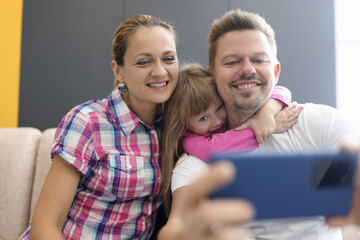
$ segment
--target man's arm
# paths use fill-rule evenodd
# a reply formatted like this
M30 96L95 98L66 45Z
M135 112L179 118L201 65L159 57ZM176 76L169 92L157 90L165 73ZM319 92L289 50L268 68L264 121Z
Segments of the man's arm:
M342 226L348 224L355 224L359 226L360 228L360 138L357 138L355 141L351 142L345 141L347 142L343 142L342 148L343 150L348 152L357 153L358 157L357 173L356 176L355 181L355 185L353 201L353 206L351 211L349 215L345 217L335 217L326 219L326 222L331 226Z

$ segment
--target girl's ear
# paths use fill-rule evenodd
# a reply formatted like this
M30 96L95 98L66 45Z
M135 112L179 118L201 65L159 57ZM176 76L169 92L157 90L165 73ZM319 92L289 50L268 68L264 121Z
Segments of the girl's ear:
M122 69L116 62L117 61L113 60L111 62L111 68L112 68L115 79L120 83L125 83L123 76Z

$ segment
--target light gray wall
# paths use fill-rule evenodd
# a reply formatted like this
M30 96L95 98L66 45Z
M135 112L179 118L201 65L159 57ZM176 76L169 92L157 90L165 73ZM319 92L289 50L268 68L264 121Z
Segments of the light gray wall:
M57 126L63 116L74 106L90 99L106 97L112 88L113 77L110 65L112 49L111 43L114 31L122 20L122 1L72 0L59 1L55 0L26 0L24 3L20 91L19 126L31 126L43 129Z
M240 1L232 0L230 5L234 8L241 8L258 13L266 19L275 30L278 48L278 58L281 64L281 71L279 84L288 87L292 92L293 99L299 102L312 102L326 104L336 107L336 83L335 60L334 0L304 0L300 1L294 0L270 0Z
M122 21L136 14L151 14L171 22L175 25L178 36L178 53L180 61L196 61L207 67L207 45L206 38L214 18L220 17L227 9L238 8L259 13L266 18L276 31L278 46L278 55L282 69L279 83L291 89L293 93L293 99L299 102L314 102L328 104L334 106L336 102L335 79L334 18L333 0L270 0L184 0L180 1L160 0L108 0L104 1L92 0L26 0L24 5L20 97L19 126L31 126L43 129L57 126L62 117L74 106L90 99L100 99L106 97L112 89L113 77L110 66L111 56L111 44L114 31Z

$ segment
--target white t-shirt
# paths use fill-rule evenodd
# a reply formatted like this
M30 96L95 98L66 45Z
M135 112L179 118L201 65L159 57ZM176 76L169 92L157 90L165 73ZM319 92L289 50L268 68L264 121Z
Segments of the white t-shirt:
M360 134L339 114L338 110L328 106L308 103L304 105L304 108L298 119L298 123L283 133L273 135L261 145L259 149L254 150L254 152L296 152L334 150L339 148L342 140L359 138ZM285 219L276 219L250 222L247 226L248 230L254 235L255 239L290 240L300 239L305 240L342 240L341 228L330 228L324 224L324 218L320 216L318 217L297 218ZM189 184L197 177L207 170L207 164L196 157L187 154L183 154L178 161L173 172L171 188L173 193L178 188Z

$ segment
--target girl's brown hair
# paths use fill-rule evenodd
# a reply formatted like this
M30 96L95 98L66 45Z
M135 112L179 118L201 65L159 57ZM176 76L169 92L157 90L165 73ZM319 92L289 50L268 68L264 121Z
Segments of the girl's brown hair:
M164 118L164 132L162 140L162 166L161 168L164 200L165 212L169 215L172 200L171 185L172 170L174 169L177 160L184 152L180 144L180 141L183 135L188 128L188 121L190 117L197 115L207 110L210 106L214 98L217 93L215 81L212 75L197 64L192 64L180 71L177 85L170 99L165 103Z
M152 16L148 15L138 15L128 19L119 26L114 35L113 42L113 57L116 62L120 66L124 66L124 55L125 55L130 37L141 27L154 27L159 26L164 28L168 30L173 36L176 41L176 34L174 29L171 24ZM114 88L118 87L119 82L116 78L114 84Z

